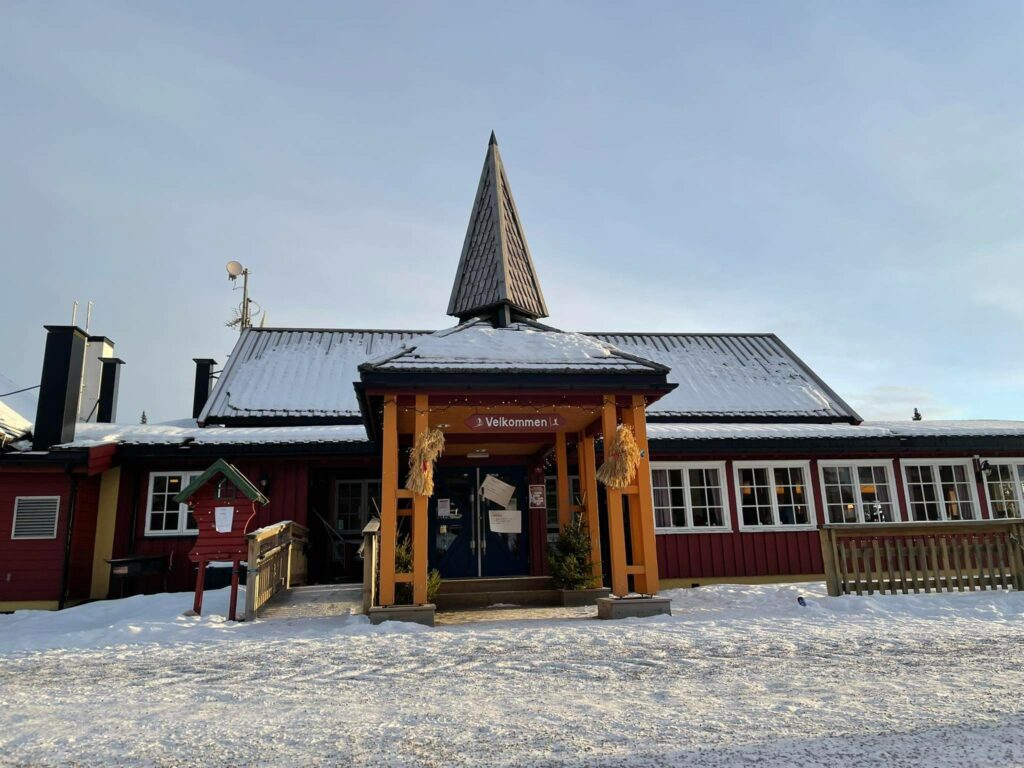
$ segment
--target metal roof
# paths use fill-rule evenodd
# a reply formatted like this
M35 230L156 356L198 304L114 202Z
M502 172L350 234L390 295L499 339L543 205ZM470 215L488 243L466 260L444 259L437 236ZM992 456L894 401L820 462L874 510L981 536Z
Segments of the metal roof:
M620 349L666 365L671 369L667 380L680 386L650 408L648 412L659 417L682 418L708 417L835 420L860 421L858 414L774 334L590 333L594 337L610 343Z
M492 131L449 303L448 314L463 319L506 305L520 314L535 319L548 316L547 309L495 137Z
M515 322L508 326L495 326L486 320L474 319L454 327L408 340L399 351L386 354L361 366L361 370L434 372L599 373L667 373L667 367L618 350L612 345L588 335L561 331L533 322L525 321Z
M648 408L651 420L731 420L860 421L860 417L773 334L661 334L593 333L581 335L614 345L619 351L669 367L668 382L680 385ZM281 419L331 421L358 421L361 416L353 384L360 379L359 365L366 363L380 365L386 357L402 358L412 347L426 347L422 337L435 335L429 331L337 329L250 329L242 333L199 420L206 424ZM414 354L406 358L413 365L428 365L429 348L417 362ZM569 342L580 334L567 334L559 342ZM624 358L615 355L607 359L618 365ZM501 359L486 364L502 367Z

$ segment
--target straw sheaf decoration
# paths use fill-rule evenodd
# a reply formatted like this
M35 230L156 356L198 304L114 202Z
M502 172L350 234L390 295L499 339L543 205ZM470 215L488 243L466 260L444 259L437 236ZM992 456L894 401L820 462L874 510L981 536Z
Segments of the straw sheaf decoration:
M416 437L409 459L409 473L405 488L419 495L432 496L434 489L434 465L439 456L443 453L445 445L444 435L440 429L430 429L419 433Z
M609 488L620 489L627 487L632 483L641 461L641 452L636 442L632 427L620 424L617 428L613 437L606 449L606 460L596 472L597 479Z

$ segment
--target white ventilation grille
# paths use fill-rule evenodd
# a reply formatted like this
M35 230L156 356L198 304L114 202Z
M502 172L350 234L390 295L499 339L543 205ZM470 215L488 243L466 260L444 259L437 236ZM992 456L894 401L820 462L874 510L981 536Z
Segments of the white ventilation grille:
M14 520L12 534L12 539L52 539L56 537L60 500L60 496L37 496L33 497L19 497L15 498Z

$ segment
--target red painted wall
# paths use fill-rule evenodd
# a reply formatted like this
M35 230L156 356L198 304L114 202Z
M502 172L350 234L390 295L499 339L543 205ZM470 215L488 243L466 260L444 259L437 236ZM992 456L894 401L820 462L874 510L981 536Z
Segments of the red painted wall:
M53 471L20 470L0 473L0 601L54 601L60 598L62 586L61 579L70 506L71 479L62 469ZM69 577L69 599L87 599L90 586L100 477L79 476ZM61 496L56 537L52 539L16 540L11 539L15 499L19 496L44 496Z
M133 554L171 554L171 569L166 587L173 592L194 589L195 565L189 561L188 555L195 543L195 535L173 536L145 536L145 522L150 472L205 469L212 461L199 464L189 463L156 462L142 466L137 465L123 468L118 504L118 515L114 546L114 557L121 557ZM267 494L270 502L266 507L257 507L257 513L250 530L288 519L308 526L308 462L303 460L270 460L255 462L233 462L231 457L225 458L256 484L264 471L270 482ZM135 591L134 584L123 584L116 578L111 581L110 596L117 597ZM144 592L160 591L164 586L159 578L151 577L141 586ZM133 526L135 531L134 546L129 534Z

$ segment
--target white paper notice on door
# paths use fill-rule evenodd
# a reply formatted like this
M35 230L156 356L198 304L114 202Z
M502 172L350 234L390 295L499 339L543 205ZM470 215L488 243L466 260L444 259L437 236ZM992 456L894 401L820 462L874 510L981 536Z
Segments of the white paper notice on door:
M437 517L451 517L451 499L439 499L437 501Z
M481 486L481 493L483 497L507 508L511 499L515 492L515 486L506 483L493 475L487 475Z
M522 532L522 516L520 511L515 509L493 509L489 511L490 530L495 533L513 533L518 534Z
M215 530L219 533L230 533L233 526L233 519L235 510L233 506L222 506L215 508L214 513Z

